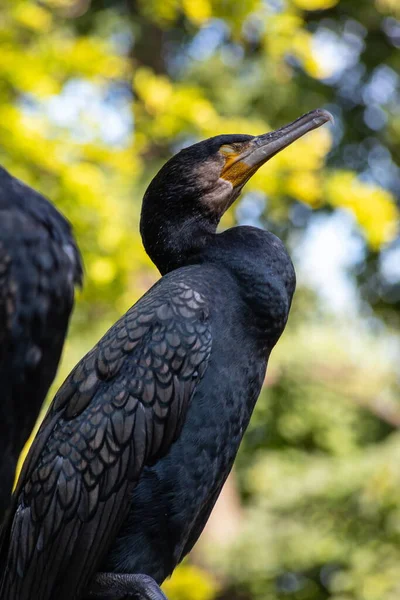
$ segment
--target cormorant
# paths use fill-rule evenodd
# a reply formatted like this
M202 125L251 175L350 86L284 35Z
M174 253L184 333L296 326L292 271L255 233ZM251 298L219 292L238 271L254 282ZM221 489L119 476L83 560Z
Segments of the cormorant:
M107 332L97 345L78 363L57 394L27 456L14 497L13 509L4 529L0 562L1 600L74 600L80 598L141 598L159 600L166 598L158 587L197 541L230 470L263 383L269 354L285 327L295 286L295 272L282 242L271 233L252 227L242 226L215 233L220 218L261 164L304 134L332 119L328 112L316 109L275 132L255 137L248 135L221 135L185 148L166 163L150 184L143 201L141 231L145 249L164 276Z
M54 378L62 349L74 298L74 284L81 284L82 270L79 254L68 223L49 201L0 167L0 380L1 390L0 413L0 525L10 500L16 465L20 453L34 425L45 397Z

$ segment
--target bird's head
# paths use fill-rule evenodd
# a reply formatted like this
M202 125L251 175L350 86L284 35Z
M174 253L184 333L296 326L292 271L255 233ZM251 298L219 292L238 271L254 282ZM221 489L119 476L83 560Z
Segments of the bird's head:
M166 251L173 231L175 238L184 232L193 235L191 224L198 225L199 229L215 228L224 213L238 197L245 184L258 169L273 156L308 132L333 119L329 112L321 109L316 109L306 114L289 124L279 129L259 136L245 135L220 135L195 144L182 150L170 159L161 169L150 184L144 197L141 220L141 232L146 249L157 265L157 254ZM156 241L159 249L154 248Z

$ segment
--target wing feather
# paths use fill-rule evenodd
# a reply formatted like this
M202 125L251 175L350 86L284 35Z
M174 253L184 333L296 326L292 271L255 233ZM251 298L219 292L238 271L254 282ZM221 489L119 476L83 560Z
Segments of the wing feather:
M128 510L131 493L145 465L152 464L166 453L180 432L191 397L206 368L211 350L211 333L206 302L203 296L181 281L170 280L165 291L162 283L156 286L118 322L112 327L98 344L75 368L56 396L28 456L15 494L14 513L9 520L4 537L2 552L4 571L0 597L9 600L25 600L36 596L42 600L55 597L59 600L72 600L80 596L115 536ZM22 550L20 539L28 540Z
M0 378L2 390L2 399L0 407L0 454L2 458L0 466L0 522L10 498L15 469L18 457L35 423L50 385L55 375L68 325L69 318L73 305L75 283L80 285L82 278L82 268L78 250L68 223L50 202L14 178L0 167Z

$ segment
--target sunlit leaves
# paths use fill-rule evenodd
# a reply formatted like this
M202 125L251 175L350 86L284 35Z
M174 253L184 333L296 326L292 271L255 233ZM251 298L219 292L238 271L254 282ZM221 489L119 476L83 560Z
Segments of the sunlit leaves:
M187 17L194 23L199 25L211 18L213 12L210 0L197 0L194 2L191 0L182 0L183 5L183 9Z
M322 177L319 172L307 171L302 171L300 172L293 172L289 174L286 183L287 192L294 198L298 200L314 207L319 207L322 203Z
M234 3L229 0L196 0L195 2L190 0L140 0L141 11L148 19L157 23L162 27L166 27L173 24L180 16L184 16L190 22L198 26L203 24L208 20L212 18L221 18L227 21L232 28L236 33L240 33L243 23L248 15L262 7L262 0L244 0Z
M375 0L375 4L378 10L382 12L382 13L391 14L394 16L399 17L400 13L400 6L398 0Z
M212 600L215 596L219 586L212 576L204 570L198 568L187 564L183 564L177 568L172 579L163 584L163 589L167 596L179 600Z
M274 61L281 62L283 66L288 55L297 59L308 73L315 77L320 77L324 75L312 51L312 37L310 33L305 30L303 20L299 14L289 12L285 14L275 14L268 17L267 21L264 41L267 55Z
M232 2L229 0L212 0L213 16L218 18L222 18L227 25L232 29L234 37L237 38L242 34L243 26L250 16L257 15L260 10L263 14L265 3L261 0L243 0L240 2Z
M301 9L308 11L329 9L338 4L339 0L290 0L293 4Z
M398 214L393 197L389 192L375 186L366 184L358 179L350 172L343 171L335 173L328 178L325 185L325 192L328 200L333 206L348 209L354 214L372 248L378 250L382 244L392 241L398 231Z
M34 3L20 2L16 1L12 10L12 14L17 24L37 32L46 33L50 30L52 23L52 18L51 13L41 6Z

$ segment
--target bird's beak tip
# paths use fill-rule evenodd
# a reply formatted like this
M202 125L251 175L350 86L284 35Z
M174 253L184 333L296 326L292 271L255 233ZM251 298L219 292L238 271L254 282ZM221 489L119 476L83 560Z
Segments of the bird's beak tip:
M328 111L324 109L316 109L314 112L315 116L313 117L314 123L318 126L328 122L332 123L334 125L335 121L333 115Z

